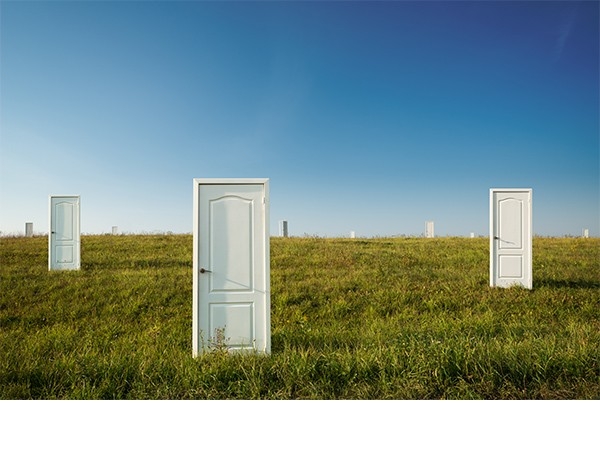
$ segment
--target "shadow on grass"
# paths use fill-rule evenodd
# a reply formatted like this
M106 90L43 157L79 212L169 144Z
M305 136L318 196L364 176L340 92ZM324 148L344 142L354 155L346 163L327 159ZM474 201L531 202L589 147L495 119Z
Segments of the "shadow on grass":
M600 289L600 282L588 281L577 281L554 279L542 279L538 280L534 279L534 288L539 288L543 287L559 289Z
M127 270L133 270L156 269L160 270L173 269L192 268L192 262L187 260L163 258L145 259L134 258L122 260L118 262L112 261L94 261L82 262L81 266L82 270L90 271L105 270L109 270L113 272L117 272Z

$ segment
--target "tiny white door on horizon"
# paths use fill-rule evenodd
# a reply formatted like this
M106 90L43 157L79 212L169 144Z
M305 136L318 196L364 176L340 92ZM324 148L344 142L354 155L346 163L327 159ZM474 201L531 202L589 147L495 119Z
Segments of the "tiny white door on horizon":
M490 189L490 286L508 287L514 285L520 285L526 288L532 289L532 189Z
M193 351L194 355L216 346L232 351L252 350L264 353L270 353L270 314L268 210L268 180L196 180L194 182L194 296Z
M49 222L50 226L49 235L49 270L78 270L80 267L80 196L50 196L50 213Z

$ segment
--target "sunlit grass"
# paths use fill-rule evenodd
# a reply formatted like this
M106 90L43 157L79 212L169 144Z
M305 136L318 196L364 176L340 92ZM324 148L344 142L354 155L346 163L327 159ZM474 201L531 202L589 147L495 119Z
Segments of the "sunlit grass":
M271 239L272 356L208 354L193 360L191 356L192 237L188 235L116 236L83 236L81 271L47 272L47 238L0 238L0 398L152 399L224 398L260 399L429 399L433 398L534 399L584 399L600 397L600 239L534 238L534 289L496 289L488 286L488 241L484 239L440 238L357 239L275 238Z

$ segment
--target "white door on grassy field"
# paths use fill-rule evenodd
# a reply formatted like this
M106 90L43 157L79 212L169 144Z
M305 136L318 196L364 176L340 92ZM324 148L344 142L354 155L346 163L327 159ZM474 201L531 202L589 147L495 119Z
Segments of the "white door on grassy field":
M262 353L270 353L270 291L268 189L268 179L194 179L193 315L193 356L212 348L219 347L229 351L252 350Z
M49 219L50 226L49 233L49 270L78 270L80 267L80 196L50 196L49 211L50 216Z
M526 288L532 289L532 189L490 189L490 286L508 287L514 285L520 285Z
M432 221L427 221L426 224L426 231L425 236L428 238L433 238L434 236L434 222Z

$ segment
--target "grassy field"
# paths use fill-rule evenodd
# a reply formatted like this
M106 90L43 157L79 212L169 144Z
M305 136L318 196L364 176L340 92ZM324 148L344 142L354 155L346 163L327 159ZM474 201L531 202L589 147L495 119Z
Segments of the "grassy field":
M443 238L435 239L406 238L370 239L271 238L272 354L268 358L254 355L230 356L217 352L193 359L191 355L192 235L101 236L82 237L82 270L74 272L47 272L47 237L7 237L0 240L0 399L535 399L600 399L600 239L535 238L533 245L534 290L488 287L488 239Z

